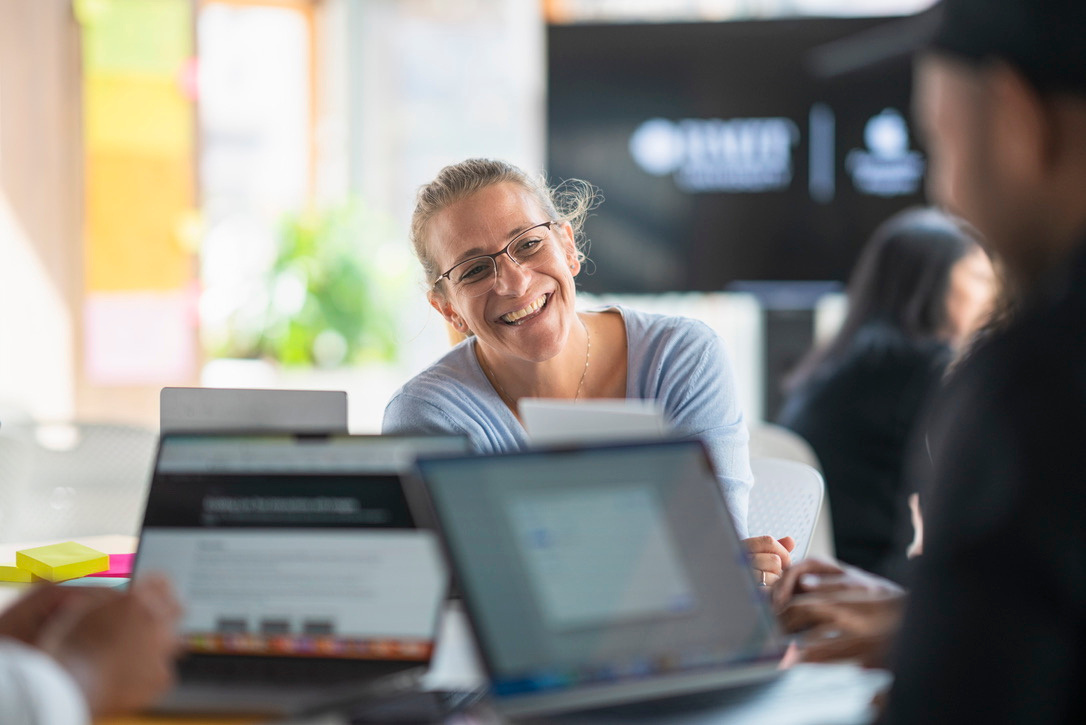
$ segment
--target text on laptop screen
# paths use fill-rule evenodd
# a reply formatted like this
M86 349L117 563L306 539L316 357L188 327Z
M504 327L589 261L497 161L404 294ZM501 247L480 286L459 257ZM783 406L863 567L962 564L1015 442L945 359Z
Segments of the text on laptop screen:
M429 490L490 668L496 695L511 696L775 658L779 655L772 622L754 587L746 557L702 448L693 441L474 458L421 460L418 466Z
M190 652L427 661L432 652L433 634L447 576L432 532L415 529L397 473L413 458L410 439L340 436L300 439L290 436L215 436L171 435L163 438L149 495L136 571L163 571L172 581L185 608L181 631ZM438 440L429 450L461 450L460 445Z

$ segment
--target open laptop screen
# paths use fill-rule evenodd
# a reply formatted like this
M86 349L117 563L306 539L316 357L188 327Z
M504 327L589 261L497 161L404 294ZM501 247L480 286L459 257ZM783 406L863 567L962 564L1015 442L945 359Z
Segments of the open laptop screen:
M135 572L162 571L170 578L185 608L181 629L188 650L194 653L330 657L360 659L426 661L431 656L435 626L447 579L433 533L415 528L404 497L399 475L421 449L433 453L465 450L462 439L364 436L220 435L171 434L163 436L150 489Z
M429 492L489 670L495 696L506 701L587 689L600 691L633 681L630 700L652 692L651 681L665 682L677 675L777 660L780 653L771 619L760 597L703 447L697 441L671 441L559 451L539 451L492 457L420 460L417 466Z

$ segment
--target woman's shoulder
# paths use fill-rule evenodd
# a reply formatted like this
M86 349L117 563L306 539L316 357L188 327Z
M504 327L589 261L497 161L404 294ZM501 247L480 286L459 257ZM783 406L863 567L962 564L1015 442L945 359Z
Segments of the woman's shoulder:
M458 344L436 361L404 383L393 395L393 399L404 397L421 397L430 400L455 397L466 389L472 388L478 377L477 366L474 354L474 340L468 339Z
M385 407L383 431L387 433L444 433L469 434L478 427L478 420L484 416L483 405L484 396L479 394L483 382L474 357L472 339L459 344L431 365L410 379L395 392Z
M640 340L649 340L660 341L678 338L702 337L708 339L715 337L716 333L702 321L681 315L664 313L649 312L623 305L616 304L598 308L589 311L602 312L613 310L620 314L624 322L628 336L631 341Z
M706 370L711 370L713 375L727 376L729 368L723 342L717 333L704 322L680 315L646 312L629 308L620 308L626 325L628 353L628 389L638 397L656 397L667 380L686 387L694 380L703 378Z
M674 349L691 352L703 350L720 345L720 338L714 330L701 320L676 314L646 312L629 308L619 308L625 320L629 345L636 349Z

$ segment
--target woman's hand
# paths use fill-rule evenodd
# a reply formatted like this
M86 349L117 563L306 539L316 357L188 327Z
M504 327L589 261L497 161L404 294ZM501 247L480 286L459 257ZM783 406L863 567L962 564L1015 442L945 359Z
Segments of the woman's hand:
M743 542L751 556L751 564L760 583L767 585L771 585L776 582L791 564L790 552L795 549L795 540L788 536L776 541L771 535L746 538Z
M787 632L803 634L800 644L800 658L811 663L846 659L857 660L866 667L884 667L889 647L900 626L905 597L905 591L895 583L851 566L817 559L807 559L788 570L774 588L773 599L782 628Z

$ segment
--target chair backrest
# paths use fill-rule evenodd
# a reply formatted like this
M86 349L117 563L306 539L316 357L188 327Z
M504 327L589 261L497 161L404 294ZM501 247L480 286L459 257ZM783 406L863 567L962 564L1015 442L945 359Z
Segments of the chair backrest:
M792 557L795 562L807 556L824 497L824 484L821 474L808 464L777 458L751 458L751 466L754 476L754 484L750 495L748 515L748 533L753 536L769 534L775 538L790 536L797 542Z
M54 425L36 425L5 428L3 451L11 462L17 461L18 476L11 486L5 481L7 503L1 536L7 540L39 540L105 534L137 534L141 520L157 438L152 430L130 425L79 422Z
M804 463L821 472L821 466L816 454L808 442L798 434L783 426L763 421L757 421L748 424L750 438L749 447L751 459L764 458L786 459Z
M750 438L749 447L751 459L770 458L791 460L806 464L821 472L821 465L814 450L804 438L789 429L777 424L760 421L749 424ZM834 559L835 551L829 497L824 495L807 555Z

